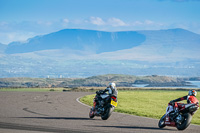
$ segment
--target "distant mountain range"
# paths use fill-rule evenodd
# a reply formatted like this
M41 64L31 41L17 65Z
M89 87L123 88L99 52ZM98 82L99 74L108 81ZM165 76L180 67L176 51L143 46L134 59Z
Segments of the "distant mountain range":
M91 30L71 29L67 29L63 30L46 35L42 36L38 36L28 40L28 41L24 43L16 42L10 43L7 48L5 52L6 54L24 53L38 51L42 50L61 49L68 49L73 50L88 51L97 54L105 52L111 52L124 49L129 49L136 46L140 45L141 43L145 41L145 36L139 33L134 31L124 32L111 32L95 31Z
M150 75L154 74L161 75L186 76L200 76L200 53L199 55L200 47L200 35L183 29L154 30L148 31L131 31L111 32L77 29L65 29L60 31L28 39L26 42L13 42L7 45L0 44L0 71L1 69L0 77L68 77L84 77L111 73L122 74L145 75Z

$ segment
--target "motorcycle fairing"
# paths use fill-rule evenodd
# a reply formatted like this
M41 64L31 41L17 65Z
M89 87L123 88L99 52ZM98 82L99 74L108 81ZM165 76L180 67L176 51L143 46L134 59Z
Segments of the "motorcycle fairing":
M109 95L105 93L100 95L102 99L104 99L108 97Z
M176 123L170 120L169 114L167 114L164 121L165 123L165 125L170 126L174 126L175 128L176 124Z

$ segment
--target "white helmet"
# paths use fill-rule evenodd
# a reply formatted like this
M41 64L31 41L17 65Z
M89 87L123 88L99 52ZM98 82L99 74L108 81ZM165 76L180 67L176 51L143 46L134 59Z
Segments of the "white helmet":
M108 84L110 85L108 87L112 89L115 89L116 88L116 84L112 82Z
M195 90L189 90L188 96L189 94L189 96L193 96L192 95L196 97L197 93Z

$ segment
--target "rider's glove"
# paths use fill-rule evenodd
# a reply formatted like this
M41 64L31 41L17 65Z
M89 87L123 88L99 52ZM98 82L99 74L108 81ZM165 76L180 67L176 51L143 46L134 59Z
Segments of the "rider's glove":
M104 92L104 90L100 90L100 94L103 94Z
M99 95L100 94L99 91L96 91L96 94Z

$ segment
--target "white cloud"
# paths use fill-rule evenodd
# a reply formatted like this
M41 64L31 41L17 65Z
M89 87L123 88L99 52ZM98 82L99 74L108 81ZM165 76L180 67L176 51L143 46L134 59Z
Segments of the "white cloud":
M97 17L90 17L90 22L95 25L105 25L105 22L101 19L103 18Z
M45 21L37 21L36 23L39 25L47 26L51 26L53 23L49 21L43 22ZM25 22L28 24L29 23L33 23L31 22Z
M149 20L145 20L144 24L145 22L145 24L150 25L155 24L153 21Z
M134 26L141 25L144 23L140 21L136 21L130 24Z
M109 18L108 20L108 24L114 27L121 26L127 26L127 24L121 20L117 18Z
M66 17L65 19L62 20L62 26L66 27L68 25L69 21Z
M143 21L135 21L130 23L130 26L139 27L151 27L149 28L154 27L154 28L157 27L162 27L165 25L159 22L157 22L150 20L145 20Z
M106 20L101 19L103 18L97 17L90 17L90 20L88 21L86 19L85 23L89 23L88 22L92 24L99 26L110 26L108 25L115 27L124 26L128 26L128 24L127 24L123 21L117 18L115 18L113 17Z
M64 24L65 23L69 23L69 20L65 18L66 19L63 19Z
M20 42L24 41L23 42L27 40L27 39L35 36L37 35L31 32L6 32L8 33L2 32L4 33L0 32L0 43L6 44L10 43L14 41L22 41Z

